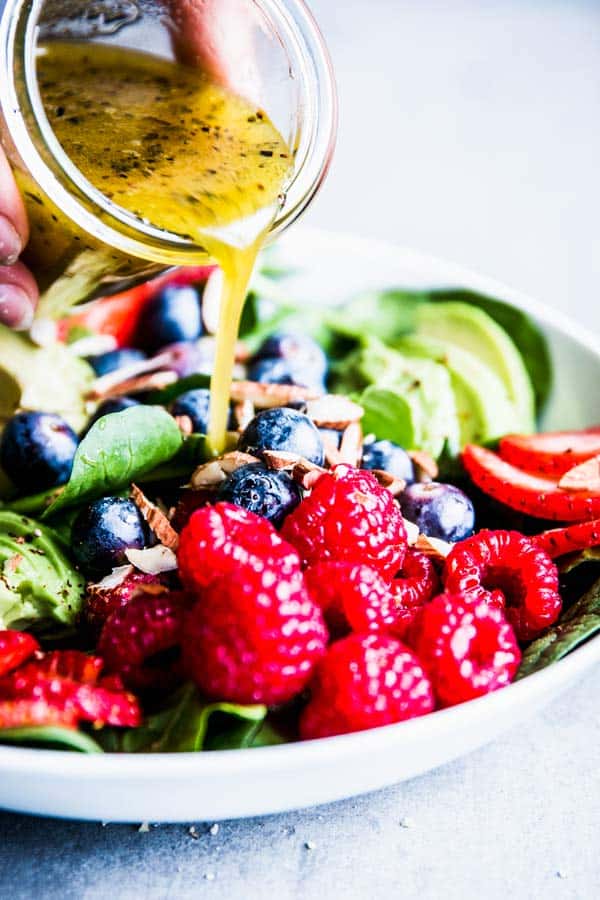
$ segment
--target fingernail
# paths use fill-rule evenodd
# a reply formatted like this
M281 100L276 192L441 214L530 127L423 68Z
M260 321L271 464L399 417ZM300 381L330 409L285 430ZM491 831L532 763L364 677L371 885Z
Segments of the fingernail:
M25 291L16 285L10 284L0 285L0 322L16 330L26 330L32 325L34 313L33 304L30 298Z
M23 248L21 238L9 219L0 214L0 264L7 265L12 265L17 261Z

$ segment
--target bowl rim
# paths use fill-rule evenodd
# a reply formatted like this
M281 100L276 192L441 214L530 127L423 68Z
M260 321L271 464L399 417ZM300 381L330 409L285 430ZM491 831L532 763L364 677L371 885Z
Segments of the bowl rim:
M88 754L38 748L26 748L0 745L0 771L8 775L31 773L49 777L65 776L65 767L69 778L89 778L114 781L130 780L134 773L140 781L198 775L219 777L246 773L250 775L287 769L293 766L309 766L374 753L385 743L386 748L427 732L432 739L447 732L449 720L459 730L469 723L469 717L474 709L492 719L527 695L542 693L578 677L595 662L600 662L600 634L576 649L566 657L494 693L411 720L344 735L272 746L221 751L162 753L110 753ZM292 237L292 241L327 241L329 245L340 241L346 250L359 249L361 254L369 250L393 249L409 265L433 272L442 270L444 285L454 284L498 297L530 314L543 325L548 325L585 347L600 361L600 338L564 314L493 278L481 275L461 265L387 241L322 229L299 228Z

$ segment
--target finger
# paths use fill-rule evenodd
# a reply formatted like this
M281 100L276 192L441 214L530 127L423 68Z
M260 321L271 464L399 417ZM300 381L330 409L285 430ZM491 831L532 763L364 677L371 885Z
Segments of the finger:
M200 67L213 80L248 97L249 93L256 93L258 84L254 46L254 36L260 25L257 9L245 0L166 0L171 15L173 44L178 59L186 64Z
M27 218L23 202L6 157L0 147L0 265L10 265L16 261L27 241L29 232Z
M38 290L34 278L22 263L18 262L10 266L0 266L0 323L17 330L26 330L31 326L33 319L38 297Z

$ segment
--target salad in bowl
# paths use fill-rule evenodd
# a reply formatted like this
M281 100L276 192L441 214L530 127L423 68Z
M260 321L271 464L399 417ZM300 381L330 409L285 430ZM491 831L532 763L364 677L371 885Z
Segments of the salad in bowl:
M247 299L236 354L226 453L214 459L206 443L214 344L216 276L212 269L181 270L117 296L95 301L30 337L0 331L0 743L98 753L174 752L246 748L321 738L397 723L484 696L557 661L600 631L600 584L596 584L600 542L600 428L535 433L553 378L547 341L527 314L490 296L463 289L384 289L349 297L341 306L290 301L287 272L266 261Z

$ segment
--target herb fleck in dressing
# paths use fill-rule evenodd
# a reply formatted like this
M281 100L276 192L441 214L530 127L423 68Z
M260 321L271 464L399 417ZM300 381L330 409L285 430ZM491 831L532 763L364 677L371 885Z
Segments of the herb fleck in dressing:
M44 108L56 136L69 158L92 184L114 203L151 225L193 241L223 268L224 282L212 392L210 443L215 453L223 450L235 344L241 311L255 260L278 206L278 199L292 170L293 157L284 140L263 111L211 81L198 70L135 51L101 45L54 42L42 46L38 61L38 80Z

